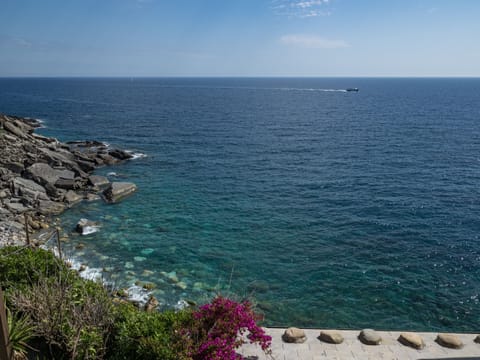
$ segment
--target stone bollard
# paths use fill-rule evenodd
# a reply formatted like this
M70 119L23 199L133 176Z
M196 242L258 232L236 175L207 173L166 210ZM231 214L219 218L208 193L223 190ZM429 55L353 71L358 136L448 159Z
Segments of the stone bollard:
M306 341L307 339L306 335L304 331L304 330L295 327L291 327L287 329L286 329L283 335L282 336L283 341L289 343L302 343Z

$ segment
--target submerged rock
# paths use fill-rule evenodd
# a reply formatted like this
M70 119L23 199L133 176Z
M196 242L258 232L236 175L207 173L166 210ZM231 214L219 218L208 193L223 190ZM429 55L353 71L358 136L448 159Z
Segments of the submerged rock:
M103 193L105 200L109 203L115 203L130 195L135 192L137 188L135 184L127 182L113 182Z
M181 289L184 290L188 288L186 287L188 287L186 283L182 281L181 281L177 283L176 282L176 286Z

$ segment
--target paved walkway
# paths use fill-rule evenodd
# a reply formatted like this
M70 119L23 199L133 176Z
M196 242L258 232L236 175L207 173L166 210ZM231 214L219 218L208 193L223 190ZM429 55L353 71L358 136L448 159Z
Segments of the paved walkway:
M258 346L248 345L243 346L239 353L249 360L273 359L278 360L324 360L328 359L349 360L429 360L437 359L466 360L480 359L480 344L473 342L477 334L456 334L464 344L463 349L451 349L443 347L435 342L437 333L418 333L423 339L426 345L423 350L416 350L401 344L397 340L401 332L391 332L377 331L383 338L382 344L376 346L365 345L358 340L359 331L340 331L344 338L344 342L339 345L328 344L319 340L320 330L305 330L307 341L302 344L291 344L282 342L282 335L285 329L267 328L266 332L272 337L272 357L266 356Z

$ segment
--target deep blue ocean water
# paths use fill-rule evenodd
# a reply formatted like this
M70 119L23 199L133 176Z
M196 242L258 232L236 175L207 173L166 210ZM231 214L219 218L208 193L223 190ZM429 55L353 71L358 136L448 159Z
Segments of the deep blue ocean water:
M148 155L115 167L98 169L97 174L118 173L117 180L135 182L139 189L135 195L118 204L82 203L62 215L63 227L70 233L81 216L102 222L101 232L82 237L71 234L65 250L74 258L94 268L106 268L105 276L119 286L130 286L138 280L156 283L155 294L166 308L181 300L206 301L216 292L254 297L266 317L266 324L320 327L476 331L480 318L480 79L351 79L319 78L237 79L168 78L162 79L0 79L0 112L43 119L47 127L40 132L64 140L95 139ZM359 87L359 93L336 91L349 87ZM74 250L79 242L86 248Z

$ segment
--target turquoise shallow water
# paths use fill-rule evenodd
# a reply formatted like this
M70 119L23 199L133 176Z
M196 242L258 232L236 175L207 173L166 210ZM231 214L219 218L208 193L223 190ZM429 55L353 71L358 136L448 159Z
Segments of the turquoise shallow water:
M113 179L136 182L138 193L119 204L83 203L62 215L64 228L70 232L82 216L103 223L100 232L84 237L72 235L65 251L93 268L106 268L108 279L120 286L129 286L138 280L152 282L157 286L154 293L166 307L175 306L179 300L205 301L217 291L255 298L266 315L266 324L348 328L370 327L396 329L473 331L478 330L480 278L480 123L480 79L175 79L0 79L0 108L2 112L44 119L47 127L42 132L64 140L97 139L148 155L115 167L98 169L97 174L118 173ZM349 87L360 87L358 94L336 91ZM86 246L81 250L74 250L78 242Z

